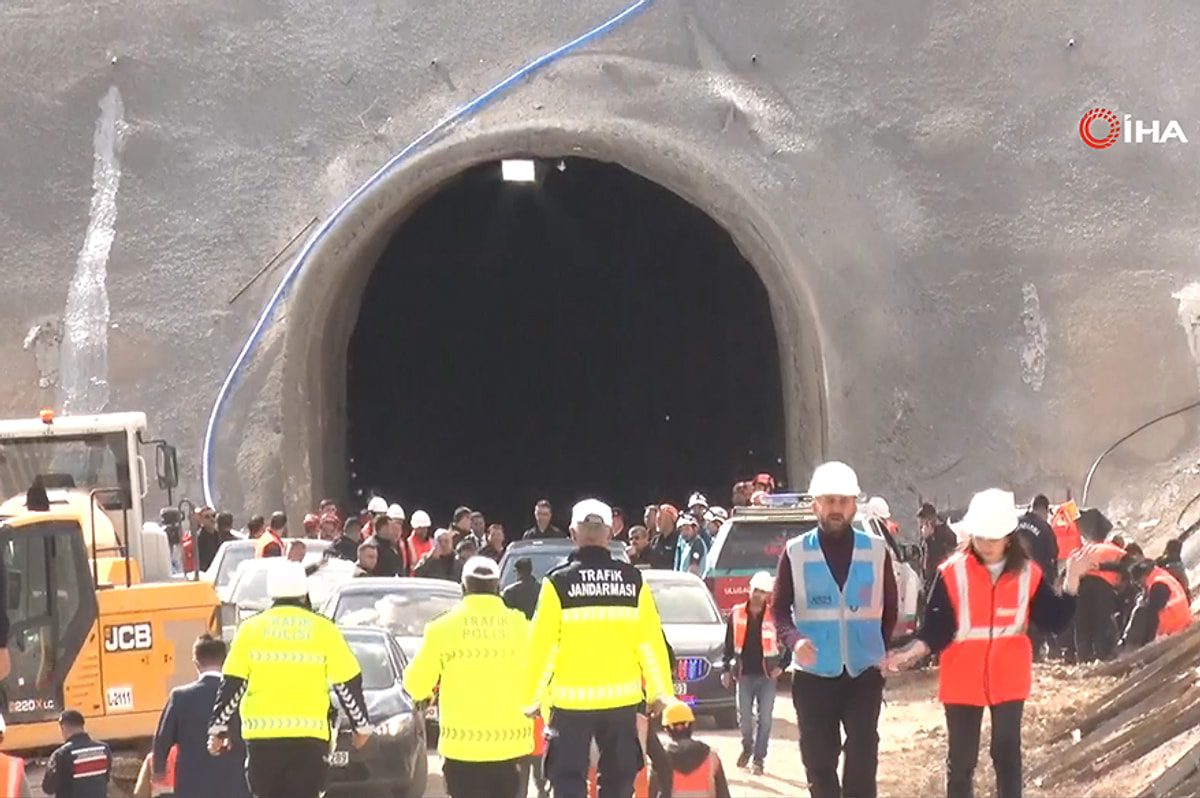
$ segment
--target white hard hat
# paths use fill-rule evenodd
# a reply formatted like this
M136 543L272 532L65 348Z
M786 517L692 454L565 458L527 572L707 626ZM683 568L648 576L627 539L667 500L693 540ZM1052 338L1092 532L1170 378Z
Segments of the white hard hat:
M759 571L752 576L749 587L752 592L756 590L768 593L773 592L774 586L774 578L768 571Z
M854 470L845 463L837 461L830 461L820 465L813 471L808 493L813 497L830 496L858 497L861 493L857 476Z
M367 512L374 514L383 514L387 512L388 508L387 501L383 498L375 495L369 502L367 506Z
M599 522L606 526L612 527L612 511L609 505L596 499L585 499L574 506L572 513L571 527L574 528L583 523L588 523L590 519L597 519L591 523Z
M676 523L677 528L687 525L698 527L699 525L698 521L689 513L685 513L680 515Z
M386 509L387 518L390 520L403 520L407 517L404 510L399 504L392 504Z
M423 510L414 511L411 521L412 528L428 528L432 526L430 516Z
M976 493L971 499L966 513L960 521L949 525L960 538L969 536L992 540L1000 540L1014 532L1019 522L1013 493L1005 490L993 488Z
M464 583L468 578L472 578L492 580L499 579L500 573L498 564L490 558L485 556L474 556L467 560L463 567L462 578Z
M2 714L0 714L0 734L6 733L6 723L4 718Z
M693 507L699 505L706 508L710 505L707 499L702 493L695 492L689 497L687 507Z
M308 591L307 577L303 565L297 562L282 561L270 564L267 577L267 590L269 598L274 599L300 598L307 595Z
M886 500L878 496L870 498L867 503L867 510L874 516L878 518L887 519L891 518L890 508Z

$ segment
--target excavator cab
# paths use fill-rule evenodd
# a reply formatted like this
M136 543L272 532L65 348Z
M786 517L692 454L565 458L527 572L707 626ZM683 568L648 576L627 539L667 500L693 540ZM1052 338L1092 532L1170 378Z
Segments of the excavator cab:
M66 679L98 617L98 606L92 578L90 557L78 519L47 515L31 524L15 520L0 527L0 550L7 576L6 606L10 623L8 646L12 663L12 674L0 685L8 725L54 721L66 705Z

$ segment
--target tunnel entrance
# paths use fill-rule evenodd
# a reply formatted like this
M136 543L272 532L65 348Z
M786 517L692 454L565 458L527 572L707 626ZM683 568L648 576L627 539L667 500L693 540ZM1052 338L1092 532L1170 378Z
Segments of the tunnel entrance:
M560 524L570 503L585 495L599 495L640 517L640 505L652 501L683 502L691 489L703 489L714 504L728 505L731 482L762 469L782 474L786 447L779 349L766 288L725 230L701 211L666 189L615 164L570 158L539 162L536 184L506 182L496 162L471 167L426 199L396 229L367 282L347 355L347 448L352 496L379 493L430 512L436 525L445 525L452 508L465 503L506 524L511 537L528 526L533 501L544 496L554 502Z

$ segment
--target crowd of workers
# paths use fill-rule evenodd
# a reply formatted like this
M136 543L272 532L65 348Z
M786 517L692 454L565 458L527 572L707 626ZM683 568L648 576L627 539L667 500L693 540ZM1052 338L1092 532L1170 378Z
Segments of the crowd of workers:
M736 692L743 748L736 766L763 775L776 688L788 669L811 798L874 798L877 794L879 719L886 676L936 659L948 733L947 796L970 797L984 713L991 713L991 753L1000 798L1019 798L1022 791L1021 728L1035 658L1051 653L1081 662L1111 657L1116 651L1181 631L1193 621L1179 540L1154 562L1112 534L1112 524L1097 510L1051 505L1042 495L1020 516L1013 493L993 488L976 493L962 518L948 522L927 504L918 513L922 541L914 548L900 544L886 504L868 504L869 532L855 526L861 489L852 467L832 461L815 469L809 486L817 526L787 542L775 573L756 573L746 599L728 617L721 681ZM531 774L540 795L581 798L598 786L601 798L730 796L724 765L711 748L693 737L694 715L672 692L673 657L639 564L703 574L708 548L728 515L697 492L682 513L671 505L646 506L641 525L627 526L621 511L593 499L575 505L567 534L553 524L550 502L538 501L526 538L572 537L576 553L539 583L518 565L521 580L501 596L498 565L508 541L503 529L465 506L453 512L449 527L432 532L429 516L374 498L363 513L342 521L331 501L303 521L305 536L329 539L331 553L357 562L359 573L455 579L465 589L463 602L427 626L423 646L404 673L404 686L420 707L437 696L445 786L452 798L523 797ZM241 624L231 645L204 635L192 650L198 680L171 693L142 781L168 778L177 797L305 798L319 794L328 766L331 690L349 722L356 748L371 736L359 665L337 628L310 608L305 568L297 560L269 571L270 608ZM50 795L90 798L106 795L112 751L86 734L80 713L67 709L60 718L65 744L51 757L42 788ZM889 651L899 610L892 556L917 557L927 580L918 633L909 643ZM195 534L178 534L181 558L204 568L222 541L236 537L231 516L200 508ZM282 512L247 523L258 556L299 560ZM759 503L774 485L766 475L735 488L734 505ZM29 792L23 775L4 759L0 775ZM631 563L612 558L612 540L625 541ZM512 684L480 701L480 684Z

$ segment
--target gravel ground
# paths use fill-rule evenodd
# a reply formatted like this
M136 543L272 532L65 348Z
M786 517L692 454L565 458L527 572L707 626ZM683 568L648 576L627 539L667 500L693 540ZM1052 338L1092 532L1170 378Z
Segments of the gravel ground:
M889 681L880 723L879 797L884 798L922 798L944 794L944 761L946 746L942 709L936 701L936 672L926 671L900 675ZM719 731L703 718L696 735L716 749L725 764L733 798L804 798L808 795L797 743L797 725L787 686L782 687L775 705L772 742L764 777L754 777L734 766L741 747L737 731ZM1077 669L1054 666L1038 667L1034 698L1026 709L1025 738L1027 768L1062 749L1042 744L1046 728L1113 683L1108 680L1081 677ZM1136 787L1170 764L1170 752L1159 751L1141 759L1102 784L1073 785L1048 793L1029 786L1028 798L1076 798L1084 795L1106 798L1137 793ZM985 720L980 766L977 777L978 798L993 796L994 784L987 755L988 728ZM440 758L430 751L428 798L445 798ZM125 798L119 787L110 792L110 798ZM30 775L40 781L40 769L33 768Z

